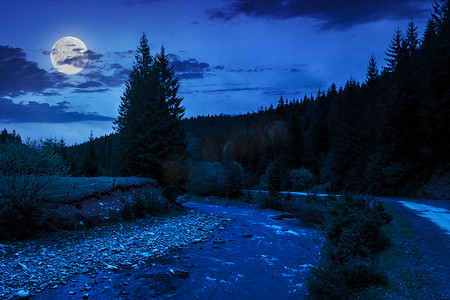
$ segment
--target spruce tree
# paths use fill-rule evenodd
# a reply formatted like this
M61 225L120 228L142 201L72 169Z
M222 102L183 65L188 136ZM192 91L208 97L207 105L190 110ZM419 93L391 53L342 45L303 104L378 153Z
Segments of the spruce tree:
M410 56L415 55L417 51L419 46L419 42L417 28L412 20L408 25L404 42L405 43L404 47L408 56Z
M398 27L396 31L395 31L393 39L392 39L387 51L386 54L389 57L386 60L388 65L385 69L388 71L392 72L396 70L397 70L399 62L401 61L404 55L404 37L399 28Z
M85 176L90 177L97 176L98 174L98 163L96 153L95 155L94 142L93 144L94 139L92 131L91 132L89 138L88 147L87 152L84 157L82 169Z
M378 77L379 73L379 72L376 61L373 55L373 53L369 61L369 64L367 68L366 83L368 84L372 82Z
M147 38L143 33L135 58L132 70L129 76L119 109L119 117L114 123L121 138L122 150L122 156L124 163L124 174L129 175L140 175L153 177L161 184L171 191L167 196L172 199L176 190L183 186L187 174L185 133L181 123L185 108L181 105L182 98L177 95L179 87L178 80L163 46L160 53L155 58L151 56Z

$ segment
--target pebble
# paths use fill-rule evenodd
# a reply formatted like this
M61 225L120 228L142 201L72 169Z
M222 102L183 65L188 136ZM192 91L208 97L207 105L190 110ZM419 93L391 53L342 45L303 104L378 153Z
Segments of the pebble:
M2 289L2 298L8 299L26 287L32 293L48 288L55 289L69 281L78 282L74 275L83 274L89 276L102 270L116 271L121 266L128 266L136 269L145 264L144 258L153 254L162 255L173 249L187 246L195 241L200 242L208 240L214 230L225 225L227 221L222 217L192 211L185 214L174 217L147 218L126 224L117 223L91 229L87 231L79 231L48 233L34 240L17 243L9 242L3 243L1 248L6 250L10 253L14 253L13 257L0 256L0 265L2 269L0 273L0 285ZM187 276L182 271L179 276ZM225 241L216 241L215 243L225 243ZM38 262L35 257L39 257Z

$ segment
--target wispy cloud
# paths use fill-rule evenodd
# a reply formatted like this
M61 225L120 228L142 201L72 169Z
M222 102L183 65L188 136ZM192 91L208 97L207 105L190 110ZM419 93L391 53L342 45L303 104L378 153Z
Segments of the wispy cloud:
M7 46L0 46L0 96L16 96L27 93L42 93L45 89L55 87L57 82L53 76L52 76L44 70L38 67L37 63L27 59L26 55L22 48L15 48Z
M178 56L173 54L168 54L172 61L171 64L177 76L181 79L200 79L205 77L205 76L211 69L209 64L204 62L200 62L196 59L192 58L183 60Z
M104 116L94 113L89 113L70 111L71 107L70 103L66 101L60 102L55 105L51 105L47 103L39 103L34 101L30 101L26 103L15 103L9 99L0 98L0 122L5 123L22 123L26 122L43 123L70 123L84 121L111 121L114 119L108 116Z
M340 1L332 0L286 0L282 1L276 0L234 0L229 2L226 6L216 10L209 11L210 18L215 19L229 20L241 15L249 17L261 17L277 19L288 19L300 17L307 18L311 18L320 21L322 29L343 29L352 27L359 24L382 20L400 20L412 18L421 18L426 17L429 13L429 8L433 1L429 0L367 0L363 1L359 0L344 0Z

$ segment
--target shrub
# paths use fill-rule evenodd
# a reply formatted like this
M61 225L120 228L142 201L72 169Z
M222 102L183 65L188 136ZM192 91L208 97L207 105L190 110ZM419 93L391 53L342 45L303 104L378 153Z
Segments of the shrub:
M69 168L62 156L54 152L54 149L49 144L42 141L28 141L25 145L18 141L14 140L0 143L0 238L26 238L32 235L41 228L43 213L41 206L42 200L50 194L55 192L56 184L62 176L67 176Z
M102 220L99 216L95 215L91 215L93 216L88 216L84 221L85 226L88 228L92 228L97 226L101 224Z
M278 193L270 192L262 194L263 203L263 207L269 208L290 213L305 223L309 225L319 225L323 223L327 214L327 210L326 203L319 198L314 196L298 198L298 197L293 198L289 193L284 198Z
M133 203L130 201L128 201L127 203L126 201L120 212L121 217L125 220L130 220L134 219L134 212Z
M304 168L300 168L302 169L293 169L290 173L289 177L290 183L293 189L296 190L305 190L309 189L313 186L314 180L314 175L308 170Z
M146 214L155 215L160 215L168 212L173 209L171 203L165 198L161 189L153 187L145 187L134 192L129 199L127 199L123 207L120 212L121 217L126 220L130 220L134 218L143 218Z
M199 195L208 196L213 195L229 197L235 197L240 195L243 184L243 177L244 171L242 166L236 162L230 162L225 164L225 165L219 162L202 162L191 168L190 180L188 184L188 189L191 193Z
M371 286L387 285L386 276L369 260L358 257L351 257L342 263L327 261L318 267L313 267L307 281L307 287L309 294L309 298L314 299L352 299L355 292Z
M327 218L323 230L323 234L326 239L322 259L319 266L311 269L311 275L308 279L307 285L310 297L314 299L351 299L354 292L376 285L386 285L386 275L376 266L374 258L378 253L389 245L389 240L380 227L390 221L390 217L379 202L371 206L365 199L348 196L338 198L334 198L329 206Z
M25 144L14 142L8 142L0 144L0 196L7 197L13 202L18 204L33 201L37 201L55 192L56 187L56 183L60 182L60 177L68 176L69 167L61 155L54 152L54 149L43 141L29 141Z

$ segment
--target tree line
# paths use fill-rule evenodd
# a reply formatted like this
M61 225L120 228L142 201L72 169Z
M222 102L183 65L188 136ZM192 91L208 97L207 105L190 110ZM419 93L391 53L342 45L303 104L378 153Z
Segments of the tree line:
M416 25L411 21L404 32L396 30L386 52L386 66L380 69L373 55L369 60L366 79L361 83L350 78L342 88L332 84L327 91L318 91L317 95L289 101L281 97L277 106L261 108L256 112L233 116L200 116L182 120L185 111L178 93L179 84L164 48L154 58L150 53L145 34L141 39L133 66L119 109L119 116L115 123L116 133L99 138L91 137L88 142L61 150L70 162L72 175L95 176L141 175L154 177L163 185L181 186L207 166L219 168L236 182L236 175L245 188L261 186L277 190L293 188L292 174L313 174L312 184L331 192L348 191L396 195L413 193L431 179L449 172L450 144L447 140L450 135L450 35L448 0L436 4L427 24L423 37L419 39Z

